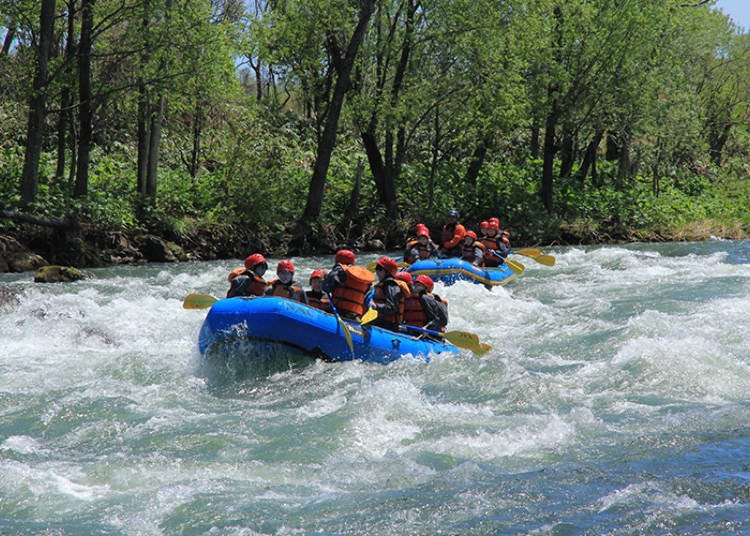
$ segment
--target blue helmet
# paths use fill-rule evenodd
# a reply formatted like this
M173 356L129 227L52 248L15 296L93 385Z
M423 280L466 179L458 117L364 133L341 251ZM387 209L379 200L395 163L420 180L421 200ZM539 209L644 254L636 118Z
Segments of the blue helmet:
M456 210L449 210L447 214L451 217L456 217L456 218L460 217L460 213Z

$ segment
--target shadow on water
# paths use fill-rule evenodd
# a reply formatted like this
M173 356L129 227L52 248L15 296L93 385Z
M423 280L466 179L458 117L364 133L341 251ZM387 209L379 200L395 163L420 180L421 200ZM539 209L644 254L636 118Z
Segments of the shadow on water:
M276 373L305 368L316 361L316 357L285 345L264 341L242 339L226 340L209 348L199 362L196 374L206 380L210 388L219 388L242 381L268 377Z

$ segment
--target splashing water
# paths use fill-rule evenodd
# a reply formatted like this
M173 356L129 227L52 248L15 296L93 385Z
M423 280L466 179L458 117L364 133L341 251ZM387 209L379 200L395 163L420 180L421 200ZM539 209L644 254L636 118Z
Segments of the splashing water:
M492 290L465 282L435 290L449 301L450 329L472 331L495 348L485 355L435 356L429 363L406 358L387 366L359 362L331 363L316 361L254 377L209 382L201 374L195 340L206 311L181 309L182 299L192 291L224 295L227 273L241 261L92 269L90 279L67 285L33 285L29 274L0 274L0 524L3 533L110 534L736 534L750 531L750 408L747 395L750 390L750 241L558 248L547 251L558 259L552 269L516 254L527 270L509 285ZM293 258L302 282L314 268L329 268L331 257Z

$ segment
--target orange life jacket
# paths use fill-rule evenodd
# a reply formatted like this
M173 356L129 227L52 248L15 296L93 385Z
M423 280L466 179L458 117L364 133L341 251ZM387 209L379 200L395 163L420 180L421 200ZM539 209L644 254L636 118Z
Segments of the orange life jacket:
M335 288L332 294L333 304L338 311L346 311L361 316L365 311L364 303L366 295L374 278L374 274L363 267L352 265L348 266L342 265L347 275L346 280L340 285Z
M231 272L228 277L230 284L230 288L227 293L227 297L238 296L263 296L265 292L267 285L266 281L250 270L239 269Z
M422 327L428 322L428 319L418 295L414 294L409 296L405 301L403 317L403 323L411 326Z
M476 255L475 250L478 247L484 252L483 259L487 254L485 245L479 240L475 240L472 244L468 246L464 243L462 253L462 259L472 262L476 259Z
M303 293L303 289L299 286L294 284L287 285L282 283L279 279L274 279L268 283L270 287L270 291L268 295L287 298L296 299Z
M394 282L401 288L401 298L398 305L398 312L394 314L378 313L378 319L387 322L398 324L403 322L405 304L406 300L411 294L408 284L404 281L392 278L386 278L375 285L372 299L373 303L382 304L386 302L385 286L386 282Z
M500 241L506 246L506 250L510 248L509 233L505 231L498 231L494 237L485 236L480 241L485 247L484 260L485 266L492 267L499 266L503 261L503 260L495 256L492 251L495 250L503 250L499 245Z
M305 292L307 299L308 305L318 309L326 311L330 311L330 304L329 300L326 296L322 291L316 292L312 290L309 290Z
M418 294L412 294L406 299L404 308L403 323L412 326L423 327L431 320L428 318ZM435 294L424 293L432 297L437 301L442 302L447 308L448 301ZM439 330L445 332L447 328L443 327Z

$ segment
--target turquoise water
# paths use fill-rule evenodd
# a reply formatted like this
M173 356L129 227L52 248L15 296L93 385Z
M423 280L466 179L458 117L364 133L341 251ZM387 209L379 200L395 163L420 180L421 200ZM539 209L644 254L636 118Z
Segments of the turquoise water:
M407 359L388 365L315 362L263 376L216 382L203 377L195 345L204 312L180 308L188 292L224 293L227 273L241 261L93 269L89 280L67 285L34 285L31 274L0 274L0 534L210 534L214 535L301 534L532 534L536 535L747 534L750 525L750 242L711 241L706 243L550 248L558 263L552 269L516 255L527 271L507 286L490 291L468 282L436 289L450 301L451 329L470 330L495 348L485 355L435 356L429 363ZM333 263L330 257L294 259L300 276Z

